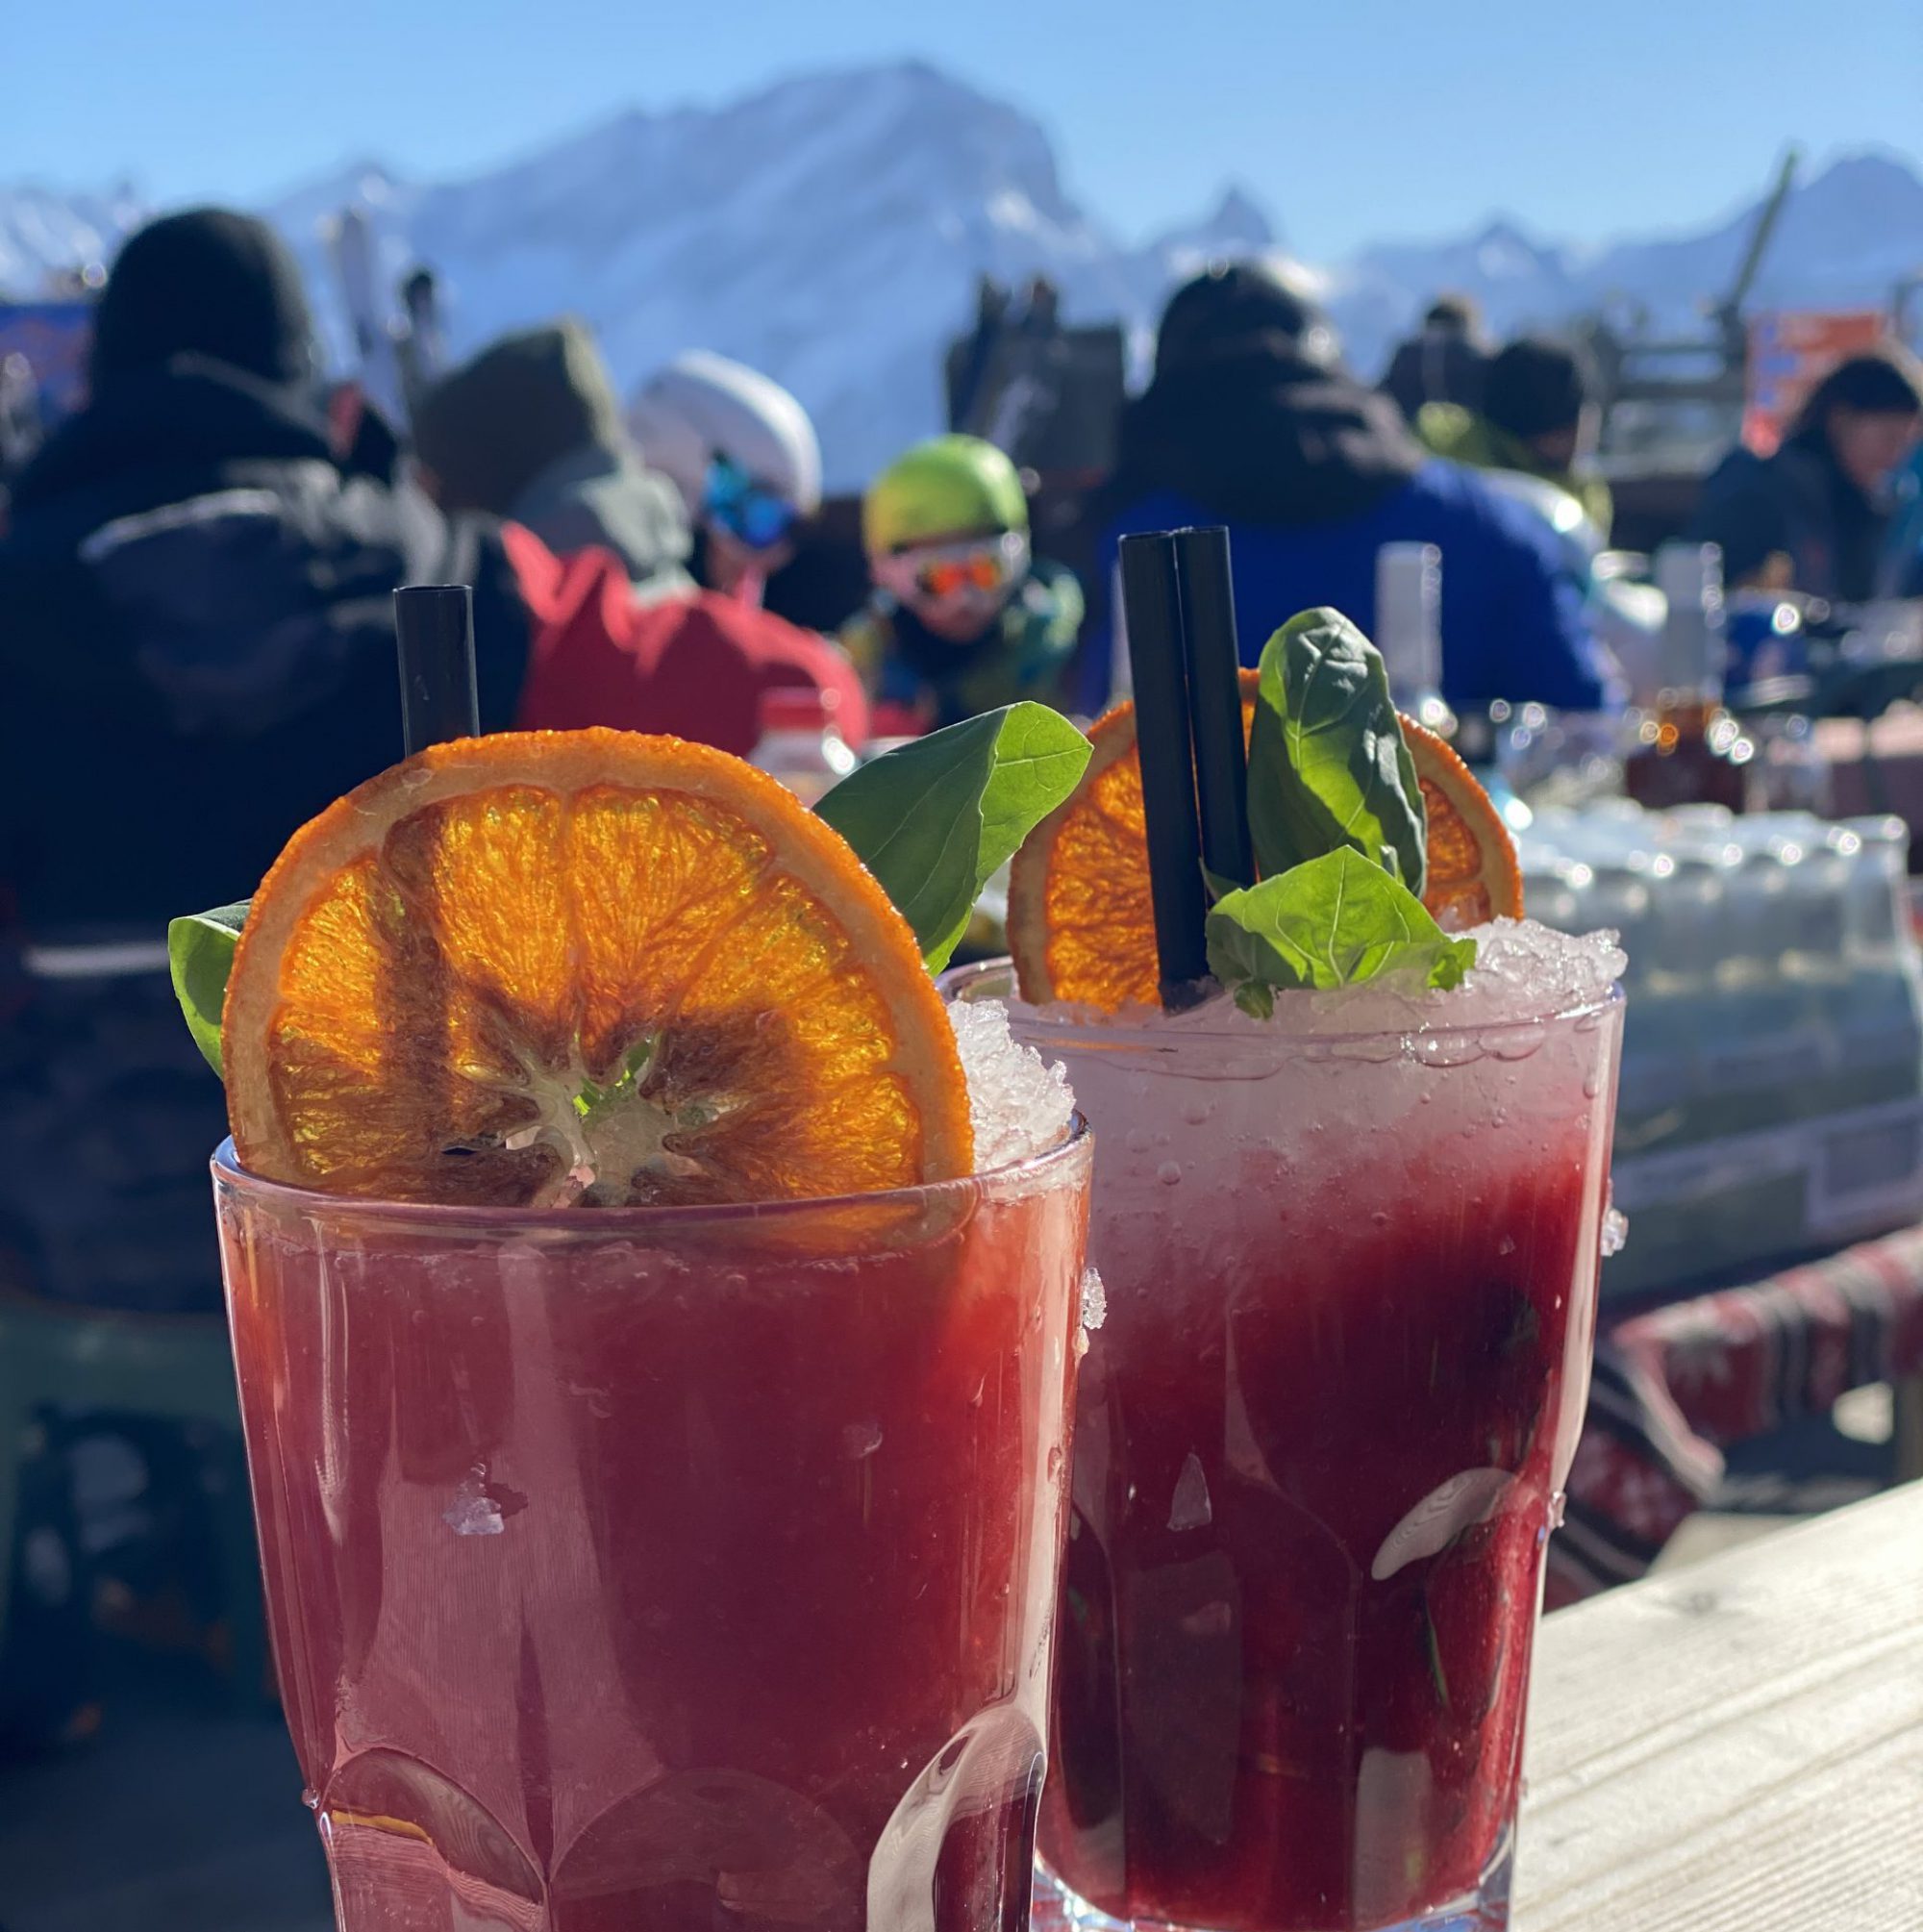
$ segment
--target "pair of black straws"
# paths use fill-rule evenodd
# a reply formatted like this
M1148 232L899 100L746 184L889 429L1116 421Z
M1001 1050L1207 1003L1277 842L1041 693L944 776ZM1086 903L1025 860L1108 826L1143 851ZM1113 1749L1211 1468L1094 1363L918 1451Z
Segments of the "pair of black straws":
M1127 536L1120 542L1121 600L1133 683L1160 982L1164 1007L1172 1011L1193 1003L1208 969L1205 937L1210 879L1234 888L1254 884L1255 869L1246 801L1246 753L1228 531L1214 526Z

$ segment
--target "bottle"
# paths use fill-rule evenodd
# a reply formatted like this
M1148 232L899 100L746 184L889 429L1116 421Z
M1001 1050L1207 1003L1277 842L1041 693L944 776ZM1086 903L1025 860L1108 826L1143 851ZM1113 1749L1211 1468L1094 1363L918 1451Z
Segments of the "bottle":
M1440 631L1441 552L1436 546L1412 540L1382 544L1376 556L1376 642L1385 662L1392 700L1401 714L1452 743L1482 784L1512 831L1526 828L1532 817L1499 767L1497 721L1488 709L1477 706L1460 717L1441 695L1442 649Z
M759 740L750 755L750 763L777 779L811 807L829 790L855 769L859 759L840 734L836 718L839 693L808 686L783 686L763 691L759 706Z
M1656 708L1641 723L1636 743L1624 763L1624 785L1630 798L1658 810L1691 804L1714 804L1741 814L1750 804L1754 746L1722 706L1725 654L1721 555L1718 545L1671 542L1657 551L1655 574L1667 605L1659 649L1659 695Z
M1441 646L1439 613L1441 554L1436 545L1400 540L1381 545L1376 558L1376 644L1384 659L1392 698L1398 710L1439 736L1454 738L1458 721L1441 695Z

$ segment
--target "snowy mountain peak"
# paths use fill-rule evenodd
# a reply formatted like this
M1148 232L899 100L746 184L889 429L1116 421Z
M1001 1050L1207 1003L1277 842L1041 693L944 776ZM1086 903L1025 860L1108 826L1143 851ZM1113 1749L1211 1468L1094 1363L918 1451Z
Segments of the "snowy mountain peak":
M1472 258L1480 275L1490 282L1522 281L1561 269L1560 251L1551 245L1537 241L1512 217L1499 216L1488 223L1473 243Z
M909 440L939 425L939 353L971 315L980 274L1016 285L1043 273L1059 286L1069 320L1123 318L1139 345L1173 283L1214 259L1275 249L1278 230L1255 195L1230 185L1212 211L1138 247L1125 246L1064 189L1049 136L1029 114L922 61L787 78L732 102L632 109L459 181L414 182L377 160L356 161L282 197L267 211L299 252L337 356L346 349L324 230L346 205L365 212L388 286L416 261L439 271L454 348L465 353L504 329L572 310L595 326L615 379L625 389L680 349L708 346L762 367L792 388L816 416L832 484L857 484ZM1373 245L1324 271L1328 297L1354 362L1366 372L1441 289L1476 297L1497 335L1631 300L1660 323L1691 317L1730 285L1755 217L1751 208L1691 231L1587 248L1541 238L1507 214L1456 238ZM1847 306L1886 302L1897 279L1923 266L1923 176L1900 156L1877 149L1834 157L1790 195L1751 305ZM50 271L104 259L149 212L129 189L71 194L33 186L0 191L0 292L37 293Z
M1266 212L1256 199L1239 185L1231 185L1224 192L1214 212L1202 225L1202 230L1227 245L1238 245L1251 251L1266 250L1279 245L1281 238Z
M1202 271L1212 262L1269 253L1277 249L1279 238L1267 213L1239 185L1228 187L1214 210L1199 223L1179 226L1157 237L1133 258L1131 278L1140 292L1139 306L1121 312L1132 320L1142 324L1153 318L1170 287Z

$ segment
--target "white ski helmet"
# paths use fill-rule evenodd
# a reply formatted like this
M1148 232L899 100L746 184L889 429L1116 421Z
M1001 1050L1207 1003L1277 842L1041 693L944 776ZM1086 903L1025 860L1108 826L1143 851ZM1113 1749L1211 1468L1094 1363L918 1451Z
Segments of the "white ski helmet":
M697 350L679 355L646 381L635 394L628 412L629 428L647 464L674 480L693 520L702 519L712 465L717 457L727 457L755 483L790 503L799 515L812 515L821 501L821 460L815 431L804 408L790 392L763 374L717 354Z

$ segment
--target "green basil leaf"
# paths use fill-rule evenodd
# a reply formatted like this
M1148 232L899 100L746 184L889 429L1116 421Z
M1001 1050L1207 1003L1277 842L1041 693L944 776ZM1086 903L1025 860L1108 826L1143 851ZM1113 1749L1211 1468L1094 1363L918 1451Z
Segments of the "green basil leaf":
M1015 853L1032 829L1071 795L1092 753L1088 740L1063 717L1043 705L1024 701L933 733L866 764L828 792L815 807L819 815L847 840L913 929L931 972L942 969L966 928L971 909L989 877Z
M221 1022L224 995L239 935L249 911L249 902L243 901L192 916L173 918L168 927L168 955L173 986L191 1034L199 1049L216 1073L222 1073Z
M1260 871L1271 877L1346 845L1393 873L1419 895L1425 869L1425 816L1413 762L1404 741L1381 656L1356 627L1336 610L1316 609L1299 614L1271 638L1261 656L1249 759L1248 793L1252 838Z
M1389 873L1347 845L1218 900L1207 919L1210 968L1245 1009L1265 1017L1272 989L1333 988L1364 982L1389 972L1420 970L1430 987L1454 988L1476 960L1476 941L1444 935L1420 900Z

